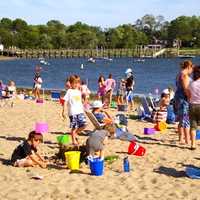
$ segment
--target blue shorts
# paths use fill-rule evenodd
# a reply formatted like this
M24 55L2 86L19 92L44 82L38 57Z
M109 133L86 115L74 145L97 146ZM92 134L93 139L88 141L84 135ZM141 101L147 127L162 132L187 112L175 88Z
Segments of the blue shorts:
M69 116L70 122L70 128L74 128L73 129L84 127L86 124L86 118L84 114L82 113L80 114Z
M134 98L134 95L132 90L128 91L126 91L126 98L128 102L132 102Z

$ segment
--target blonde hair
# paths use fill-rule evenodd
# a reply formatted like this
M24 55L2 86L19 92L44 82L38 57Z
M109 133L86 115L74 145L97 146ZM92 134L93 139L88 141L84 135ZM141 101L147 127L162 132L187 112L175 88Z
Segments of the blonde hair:
M80 83L80 77L77 75L71 75L68 80L69 80L70 84L76 83Z
M188 60L185 60L185 61L181 63L181 69L185 69L189 67L192 67L193 63L192 65L192 61Z

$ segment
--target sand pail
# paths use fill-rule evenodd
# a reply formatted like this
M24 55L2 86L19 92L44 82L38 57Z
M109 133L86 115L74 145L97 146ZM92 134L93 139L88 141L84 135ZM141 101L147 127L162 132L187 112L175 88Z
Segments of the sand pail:
M147 135L151 135L155 134L155 129L153 128L144 128L144 134Z
M44 133L48 132L48 124L44 122L37 122L35 125L35 132L38 133Z
M64 105L65 101L63 98L60 98L59 101L62 106Z
M70 135L66 134L64 135L57 136L57 140L59 144L63 144L63 145L71 143L70 142Z
M44 103L43 99L38 99L37 98L36 103L41 104L42 104Z
M200 140L200 130L196 130L196 140Z
M143 156L145 154L146 150L145 148L135 142L131 142L129 145L128 150L128 154L133 155L139 156Z
M97 176L102 176L104 171L104 160L100 158L98 158L88 157L89 164L91 172L92 175Z
M167 129L167 123L165 122L159 122L155 125L154 129L155 127L155 130L159 131L163 131Z
M80 161L80 151L67 151L69 152L65 152L65 156L68 168L71 170L77 170L79 169Z

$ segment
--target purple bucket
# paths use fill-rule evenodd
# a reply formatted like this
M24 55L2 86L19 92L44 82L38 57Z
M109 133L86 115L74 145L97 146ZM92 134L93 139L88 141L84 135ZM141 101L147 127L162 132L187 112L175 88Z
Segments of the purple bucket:
M144 134L146 135L150 135L155 134L155 129L153 128L144 128Z
M37 122L35 125L35 132L40 133L44 133L48 132L48 124L44 122Z
M44 103L43 99L38 99L37 98L36 103L43 104Z

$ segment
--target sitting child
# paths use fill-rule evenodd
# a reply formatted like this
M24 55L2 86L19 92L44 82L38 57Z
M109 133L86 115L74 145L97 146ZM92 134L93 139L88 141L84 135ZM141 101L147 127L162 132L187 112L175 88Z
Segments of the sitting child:
M121 140L130 141L135 141L136 139L136 137L132 134L128 132L127 125L128 122L126 117L122 114L119 114L115 116L115 120L113 120L111 116L105 111L102 110L102 105L101 101L94 101L92 104L92 112L98 121L100 123L105 124L105 125L104 129L107 130L112 138L116 138Z
M152 116L154 124L155 123L162 122L166 122L167 118L167 107L169 106L170 102L170 98L169 94L170 95L168 90L166 89L167 90L163 90L163 92L162 92L160 101L158 109L154 110Z
M46 162L37 151L37 147L39 144L39 143L43 141L43 136L39 133L35 133L37 132L33 131L29 133L28 139L24 141L24 142L17 146L13 153L12 152L11 161L12 165L16 167L31 167L39 165L40 167L45 168L47 167L47 163Z
M108 113L108 112L102 110L103 105L102 102L97 100L98 101L94 101L91 106L92 108L92 112L98 121L99 123L104 124L105 124L105 127L104 128L109 131L111 137L112 136L115 134L115 126L112 118Z
M104 130L97 130L93 132L92 132L88 138L86 142L86 147L87 155L92 156L97 156L103 158L104 158L104 145L106 144L108 133L108 131Z

